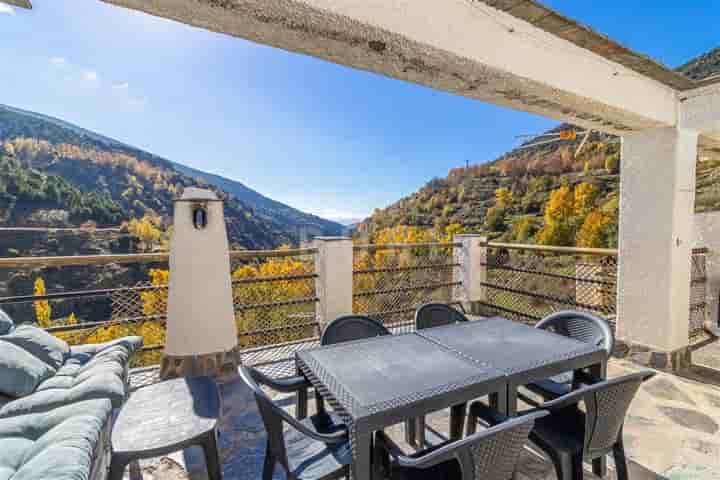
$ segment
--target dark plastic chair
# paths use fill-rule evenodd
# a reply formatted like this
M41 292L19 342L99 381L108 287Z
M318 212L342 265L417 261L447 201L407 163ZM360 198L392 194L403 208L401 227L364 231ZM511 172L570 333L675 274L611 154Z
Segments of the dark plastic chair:
M338 318L329 323L323 331L320 341L321 345L330 345L350 341L363 339L390 334L388 329L378 321L366 316L358 315L346 315Z
M461 312L449 305L442 303L429 303L422 306L416 311L415 318L415 324L417 330L468 321L468 318Z
M369 317L358 315L345 315L337 318L329 323L325 328L321 336L320 343L322 346L392 334L382 323ZM315 392L317 412L325 411L324 402L320 394Z
M524 412L521 416L544 410L549 411L550 415L537 421L529 439L549 455L554 464L558 480L582 480L583 476L582 460L594 460L612 452L614 456L618 480L628 480L627 465L622 436L622 429L628 409L641 384L655 375L653 371L643 371L582 387L564 396L544 403L537 408ZM479 418L491 425L504 421L505 417L480 402L474 402L470 408L467 431L470 435L475 429ZM584 403L584 411L579 406Z
M352 456L346 426L335 416L323 412L300 421L294 418L274 403L260 387L258 382L277 390L286 392L294 389L307 388L307 384L298 380L280 382L273 380L251 367L241 366L239 370L241 378L253 391L268 437L263 472L263 480L272 480L275 464L280 463L286 471L288 480L325 480L348 477ZM286 422L291 428L287 430L283 429Z
M416 311L415 318L415 325L417 330L436 327L445 325L449 325L460 322L465 322L469 320L465 315L448 304L434 302L423 305ZM424 446L425 418L419 417L415 419L406 421L406 440L412 445ZM461 433L466 404L462 404L454 407L456 413L450 417L459 420L459 425L450 427L451 432L454 430ZM420 441L418 444L418 435Z
M614 348L614 335L612 329L605 320L589 313L576 311L560 311L546 317L536 324L536 328L546 330L601 347L606 351L608 359ZM523 387L539 396L544 400L553 399L568 394L576 387L584 383L593 383L592 379L574 375L574 372L566 372L550 378L534 382ZM527 403L537 406L538 402L521 393L520 398Z
M547 412L538 411L520 418L512 419L493 427L460 440L446 442L408 456L382 432L376 433L374 467L378 473L377 478L388 478L392 480L418 480L423 479L444 480L508 480L514 471L525 443L536 421L546 416Z

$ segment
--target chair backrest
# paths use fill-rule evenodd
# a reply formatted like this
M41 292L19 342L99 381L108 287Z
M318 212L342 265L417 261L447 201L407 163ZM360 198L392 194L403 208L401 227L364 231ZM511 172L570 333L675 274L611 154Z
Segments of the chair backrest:
M559 334L601 347L607 352L609 358L614 348L614 335L612 330L606 321L594 315L585 312L575 311L560 311L546 317L536 324L536 328L549 330Z
M371 318L360 315L346 315L338 318L329 323L323 331L320 341L321 345L327 345L391 334L390 331L379 322Z
M422 456L413 458L410 462L417 468L425 469L454 459L459 462L462 473L462 480L506 480L510 478L515 469L523 448L534 425L536 420L547 415L546 411L539 411L526 415L511 419L488 429L469 436L461 440L449 443Z
M429 303L420 307L417 311L415 317L415 324L417 330L468 321L468 319L465 315L449 305L442 303Z
M621 432L630 405L642 383L654 376L655 372L647 370L633 373L620 377L583 387L555 400L547 402L539 407L553 411L562 410L569 407L577 408L578 403L582 401L585 405L585 419L584 456L591 458L595 458L608 452L617 441Z

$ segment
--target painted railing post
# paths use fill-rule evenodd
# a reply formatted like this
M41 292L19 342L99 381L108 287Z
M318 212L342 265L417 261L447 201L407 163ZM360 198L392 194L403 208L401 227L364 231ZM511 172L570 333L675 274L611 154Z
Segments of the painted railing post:
M475 234L463 234L455 236L455 242L460 244L454 248L453 256L455 263L460 265L453 270L454 281L462 283L455 290L454 300L461 302L467 312L477 314L480 309L480 302L486 301L486 290L484 285L487 281L487 270L486 266L488 255L487 237Z
M351 239L346 237L318 237L313 241L317 251L315 263L316 275L316 293L319 299L317 307L317 320L322 330L329 322L340 316L352 313L353 309L352 301L353 297L353 244Z

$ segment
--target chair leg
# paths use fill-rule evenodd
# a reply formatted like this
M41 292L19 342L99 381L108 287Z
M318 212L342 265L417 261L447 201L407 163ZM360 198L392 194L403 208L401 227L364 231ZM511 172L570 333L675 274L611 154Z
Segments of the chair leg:
M584 475L583 468L583 459L582 454L571 457L573 458L571 459L572 467L572 480L583 480Z
M222 468L220 458L216 431L211 432L203 443L203 448L205 456L207 471L209 480L222 480Z
M325 412L325 407L324 400L321 394L316 390L315 392L316 404L316 414L320 414Z
M574 463L573 459L570 455L553 452L545 452L548 453L553 463L556 472L557 480L576 480L577 477L574 476ZM582 480L582 458L580 460L580 469L581 475L579 478Z
M621 437L613 447L613 455L616 468L616 472L617 480L629 480L628 471L626 457L623 442Z
M266 446L266 450L263 469L263 477L262 475L263 480L272 480L274 472L274 469L276 461L271 452L269 441Z
M302 389L296 392L296 418L299 420L305 419L307 417L308 403L308 393L307 389Z
M109 475L107 480L122 480L127 463L125 459L118 458L117 456L113 456L111 459Z

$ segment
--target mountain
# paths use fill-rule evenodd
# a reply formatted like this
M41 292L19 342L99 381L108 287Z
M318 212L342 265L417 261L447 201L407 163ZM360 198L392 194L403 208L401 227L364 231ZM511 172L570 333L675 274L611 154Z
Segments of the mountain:
M306 213L267 197L248 187L242 183L222 176L205 172L177 163L173 163L174 167L179 171L189 176L202 179L206 182L217 187L234 196L239 200L249 205L260 215L269 220L280 222L295 231L307 235L340 235L343 229L343 224Z
M451 170L446 177L433 179L414 193L382 209L377 209L372 215L357 226L357 232L365 235L402 225L434 229L440 238L448 229L481 232L509 241L557 241L559 237L551 235L546 207L553 201L556 207L566 200L571 211L575 200L590 198L589 204L566 221L567 231L561 236L563 244L614 247L616 243L620 153L618 137L597 132L591 132L580 153L575 154L583 141L583 128L567 124L562 124L529 140L491 162ZM720 210L720 160L705 159L698 163L696 189L696 212ZM677 69L694 80L707 80L720 76L720 47L692 60ZM561 132L581 132L576 135L565 133L566 139L557 140Z
M231 240L244 248L272 248L284 243L296 243L306 235L337 235L343 226L299 211L281 203L269 199L237 182L179 165L156 155L52 117L0 104L0 196L0 226L68 226L91 221L103 226L149 215L162 218L168 223L172 213L172 200L186 186L205 185L215 190L220 197L226 200L226 216Z

